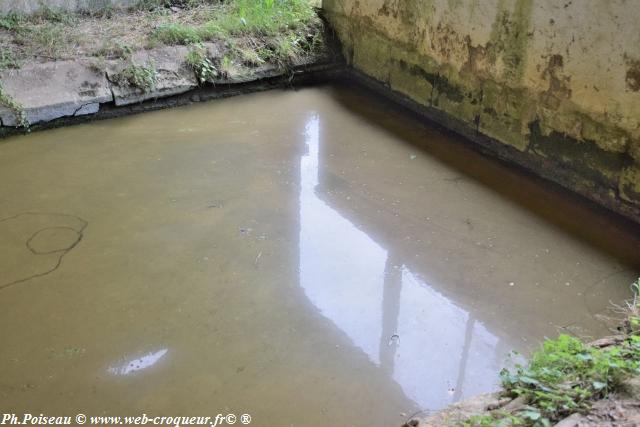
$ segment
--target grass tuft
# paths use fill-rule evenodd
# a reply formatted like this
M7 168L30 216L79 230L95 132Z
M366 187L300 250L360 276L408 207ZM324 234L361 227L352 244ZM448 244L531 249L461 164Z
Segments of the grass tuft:
M115 81L118 85L138 88L144 92L148 92L154 89L157 83L157 72L154 65L150 64L142 66L133 63L125 68L115 77Z
M20 65L18 61L15 57L12 51L4 47L0 47L0 71L7 69L12 68L16 69L20 67Z
M249 65L259 65L267 61L276 63L280 66L285 67L303 55L313 52L321 46L321 23L311 2L307 0L237 0L225 3L206 23L198 25L190 25L178 23L171 23L159 26L152 34L152 39L165 44L182 44L187 45L209 41L226 41L234 37L249 39L252 45L233 52L234 59L239 56L240 62Z
M219 74L218 70L211 60L207 56L206 49L200 44L194 44L189 51L186 58L186 62L195 72L200 84L202 84L215 78Z
M19 103L10 95L6 91L0 83L0 105L4 106L10 110L16 115L18 126L28 129L30 125L27 118L26 113L23 106Z

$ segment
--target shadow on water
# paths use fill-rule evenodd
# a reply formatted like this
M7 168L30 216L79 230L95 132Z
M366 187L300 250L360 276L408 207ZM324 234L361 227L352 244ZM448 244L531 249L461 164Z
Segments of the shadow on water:
M383 132L391 134L400 141L418 149L454 169L460 174L457 180L469 179L477 182L497 193L503 198L518 205L547 222L551 226L558 228L559 232L569 233L574 237L587 242L592 246L608 253L631 268L640 271L640 224L637 224L551 182L538 177L516 165L509 165L497 159L482 154L469 145L473 143L444 129L440 129L420 121L415 114L389 102L379 95L346 87L333 92L334 99L352 113L360 116Z

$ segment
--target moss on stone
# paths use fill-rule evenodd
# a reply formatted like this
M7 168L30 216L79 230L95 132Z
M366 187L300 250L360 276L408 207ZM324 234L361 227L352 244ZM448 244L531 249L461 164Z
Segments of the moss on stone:
M631 138L626 131L611 123L605 118L597 119L586 113L578 110L576 107L567 102L557 109L552 109L540 106L537 113L540 121L541 132L546 135L556 132L566 134L577 140L587 140L595 142L601 149L607 152L618 153L627 153Z
M495 64L501 58L504 68L503 76L508 83L518 83L522 80L526 63L526 56L529 39L529 29L532 11L533 0L517 0L513 11L511 12L507 9L505 0L499 0L498 7L498 12L491 31L490 40L487 45L490 61Z
M392 62L390 77L390 85L392 89L403 94L422 105L431 105L431 100L433 89L433 76L437 75L433 71L423 64L418 64L409 62L405 59L399 59Z
M640 167L636 166L627 168L621 174L619 186L619 193L621 198L630 202L640 205Z
M630 142L628 151L630 154L635 160L637 165L640 166L640 138L636 139L634 139Z
M368 31L364 28L357 37L354 37L354 43L353 66L371 76L386 83L389 83L390 67L390 51L394 48L389 40L373 31Z
M444 65L439 68L439 73L435 82L432 105L433 107L452 115L456 118L476 126L478 124L482 94L482 89L481 82L473 77L469 74L462 74L454 67L450 65Z
M530 125L531 140L529 148L532 152L551 159L557 164L572 170L582 177L581 185L585 187L596 187L612 189L617 189L623 171L633 165L633 160L627 153L616 153L603 150L593 141L588 140L580 141L568 135L554 131L548 134L542 133L539 120Z
M470 59L463 65L437 60L422 51L427 40L418 33L425 23L433 19L432 2L386 0L376 16L364 16L356 5L348 12L341 3L326 12L342 42L349 64L421 105L433 108L502 143L547 159L555 173L573 181L569 186L582 189L591 188L600 194L608 193L612 199L624 196L625 201L640 207L640 197L638 171L640 163L640 140L628 130L634 123L622 123L620 118L595 114L585 111L572 102L570 88L560 87L562 93L538 92L526 88L522 81L529 42L533 0L499 0L498 10L488 43L473 46L470 35L453 34L456 38L452 43L466 43ZM431 40L431 47L446 57L451 44L439 47L438 43L450 43L452 33L447 33L441 39ZM551 65L563 65L557 54L549 59ZM489 67L499 71L499 75L489 74ZM452 9L458 6L458 1L446 4ZM548 102L552 94L556 102ZM339 0L327 0L336 5ZM346 2L354 6L359 2ZM559 79L563 76L551 74ZM392 26L389 19L395 19Z
M482 107L480 113L480 131L502 142L512 146L521 151L526 150L529 140L529 125L535 118L536 102L526 90L512 88L487 79L483 85Z

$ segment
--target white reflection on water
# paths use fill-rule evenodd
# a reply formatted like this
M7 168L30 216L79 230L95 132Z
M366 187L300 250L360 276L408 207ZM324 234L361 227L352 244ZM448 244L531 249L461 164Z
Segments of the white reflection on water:
M150 367L159 361L169 350L165 348L157 351L149 353L141 357L129 361L119 366L107 368L109 372L115 375L125 376Z
M321 199L319 190L320 156L320 118L314 114L307 122L305 133L307 152L301 159L300 198L300 283L306 295L322 314L348 335L354 344L368 355L369 360L385 372L401 386L407 396L424 408L436 409L467 396L494 389L503 354L498 350L499 340L467 312L416 276L400 259L395 259L391 247L386 249Z

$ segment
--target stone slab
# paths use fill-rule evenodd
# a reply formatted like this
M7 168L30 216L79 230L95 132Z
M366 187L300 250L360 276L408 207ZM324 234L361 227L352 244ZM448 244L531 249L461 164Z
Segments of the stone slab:
M193 71L186 65L185 60L189 49L183 46L174 46L145 51L136 52L129 60L109 61L107 65L107 76L112 85L112 89L116 106L122 106L157 98L167 97L183 93L193 89L198 86L197 80ZM133 64L137 66L153 67L157 73L157 81L155 87L147 91L134 87L117 83L119 74Z
M112 96L108 82L104 74L90 66L90 62L78 61L57 61L53 62L28 64L18 70L6 70L0 74L0 81L6 93L24 108L28 122L32 124L49 121L66 116L89 114L97 112L99 108L99 104L112 101ZM4 126L18 126L16 115L13 111L5 107L0 106L0 120Z

